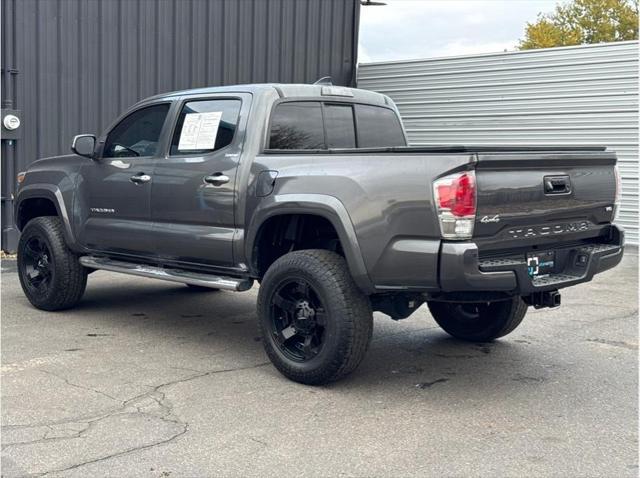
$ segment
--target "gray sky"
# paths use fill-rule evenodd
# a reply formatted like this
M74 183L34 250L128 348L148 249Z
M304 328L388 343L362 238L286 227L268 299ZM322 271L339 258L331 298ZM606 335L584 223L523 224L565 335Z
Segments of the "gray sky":
M387 2L386 6L364 6L361 10L359 62L364 63L376 61L424 58L496 52L515 49L519 39L523 37L525 24L536 20L538 12L552 12L558 0L381 0Z

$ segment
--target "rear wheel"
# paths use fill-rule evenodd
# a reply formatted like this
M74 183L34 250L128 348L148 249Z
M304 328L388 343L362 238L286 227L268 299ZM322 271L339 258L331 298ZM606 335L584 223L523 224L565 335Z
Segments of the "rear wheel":
M350 275L344 259L336 253L324 250L305 250L289 253L275 261L263 278L258 297L258 317L266 352L277 369L289 379L306 384L321 384L336 380L353 371L362 360L370 342L372 333L372 313L368 298L358 289Z
M428 302L428 307L433 317L440 327L454 337L462 340L478 342L487 342L511 333L522 321L528 308L527 304L519 297L514 297L503 301L472 303Z
M81 298L86 288L87 276L87 270L79 263L78 258L66 245L63 232L63 225L58 217L38 217L28 222L22 232L18 246L18 255L17 260L20 283L27 298L36 308L51 311L66 309L74 306Z

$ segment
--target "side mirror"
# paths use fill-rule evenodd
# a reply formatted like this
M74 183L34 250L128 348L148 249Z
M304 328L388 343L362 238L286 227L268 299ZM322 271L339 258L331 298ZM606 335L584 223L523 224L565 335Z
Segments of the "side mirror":
M91 134L83 134L81 135L76 135L73 139L71 149L75 154L92 159L94 159L94 153L96 142L96 137Z

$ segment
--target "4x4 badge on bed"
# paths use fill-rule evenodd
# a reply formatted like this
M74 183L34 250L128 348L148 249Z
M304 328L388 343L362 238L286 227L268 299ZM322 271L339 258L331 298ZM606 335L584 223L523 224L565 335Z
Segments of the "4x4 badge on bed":
M500 222L499 214L498 216L497 214L493 216L483 216L480 221L482 223L495 223Z

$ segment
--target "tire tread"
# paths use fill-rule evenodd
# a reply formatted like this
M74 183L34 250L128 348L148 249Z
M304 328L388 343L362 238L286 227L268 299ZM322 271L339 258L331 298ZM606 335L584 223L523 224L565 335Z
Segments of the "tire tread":
M302 250L287 254L274 262L265 275L260 291L264 290L268 281L283 270L291 268L305 271L325 284L329 284L334 293L332 300L335 312L344 322L344 335L339 342L339 351L334 356L330 364L322 369L306 372L298 370L286 363L270 348L266 334L270 332L261 319L260 322L266 351L271 360L281 373L291 379L306 384L321 384L338 380L355 370L366 354L372 335L373 327L371 306L368 299L357 287L349 273L344 258L333 252L325 250ZM258 302L258 314L265 314L268 298L259 293Z
M36 229L45 236L52 250L50 251L53 257L55 270L55 292L49 298L33 297L27 292L26 286L22 284L28 299L37 308L49 311L63 310L73 307L81 298L86 288L87 278L87 270L78 262L78 256L67 247L64 235L63 223L57 216L42 216L30 220L23 230L21 238L28 238L32 229ZM20 283L24 280L20 273ZM20 251L18 259L20 261Z

